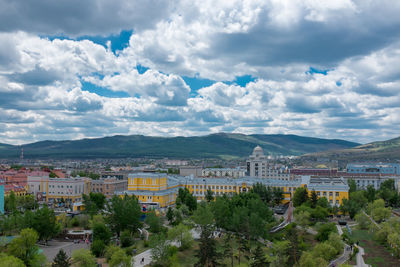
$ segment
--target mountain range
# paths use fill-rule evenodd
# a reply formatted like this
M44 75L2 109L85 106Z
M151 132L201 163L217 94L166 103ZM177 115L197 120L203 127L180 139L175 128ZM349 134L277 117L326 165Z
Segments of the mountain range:
M400 137L384 141L379 141L357 146L352 148L343 149L319 152L308 154L303 155L303 158L315 159L318 158L327 158L348 161L387 161L391 161L400 160Z
M54 141L43 141L17 146L4 144L0 144L0 158L18 158L23 147L25 158L53 158L57 159L68 158L124 158L128 157L135 158L139 157L158 158L164 157L177 158L222 158L226 159L247 157L252 151L255 146L260 145L264 150L265 154L274 155L299 155L330 150L334 150L350 148L360 145L360 144L343 140L335 139L324 139L291 135L284 135L278 134L274 135L258 134L249 135L226 133L220 133L203 136L181 137L157 137L138 135L123 136L119 135L108 137L76 140Z

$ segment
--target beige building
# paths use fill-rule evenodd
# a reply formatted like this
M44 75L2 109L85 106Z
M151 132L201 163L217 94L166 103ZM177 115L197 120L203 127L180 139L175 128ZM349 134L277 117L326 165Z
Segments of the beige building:
M207 168L202 170L202 176L205 177L226 177L237 178L244 177L246 172L244 169L236 168Z
M115 192L119 192L127 190L128 181L126 180L121 180L114 178L105 178L107 179L92 180L91 187L91 192L99 192L104 194L107 198L111 198L114 194Z
M285 172L280 169L275 169L274 166L270 166L267 156L264 155L263 149L259 146L254 148L253 153L249 157L247 161L247 175L251 177L263 178L283 180L289 180L292 178L289 171Z
M33 193L37 200L42 200L48 202L57 202L62 200L66 201L77 202L82 201L82 194L89 194L90 190L91 179L87 178L50 178L47 176L28 176L27 182L28 184L28 193Z

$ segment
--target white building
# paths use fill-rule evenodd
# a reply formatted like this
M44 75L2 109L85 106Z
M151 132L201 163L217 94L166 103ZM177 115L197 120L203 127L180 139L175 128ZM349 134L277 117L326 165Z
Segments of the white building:
M28 176L27 183L28 181L28 192L33 193L37 200L44 200L47 202L55 202L63 200L67 201L76 202L82 201L82 194L89 194L90 190L90 185L91 179L87 178L50 178L47 176Z
M238 168L207 168L202 170L202 176L205 177L226 177L237 178L244 177L246 172L245 170Z
M268 159L268 157L264 155L263 149L259 146L254 148L253 153L249 157L247 161L247 175L251 177L265 178L283 180L290 180L291 176L288 170L286 173L283 169L275 169L274 166L270 166Z

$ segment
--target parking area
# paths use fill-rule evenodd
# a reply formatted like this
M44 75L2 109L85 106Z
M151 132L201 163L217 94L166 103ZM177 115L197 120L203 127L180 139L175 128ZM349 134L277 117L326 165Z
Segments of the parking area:
M52 261L60 249L62 249L66 252L68 256L71 256L73 251L78 249L85 248L89 248L90 246L91 245L86 244L82 241L79 243L69 242L53 241L49 241L47 246L39 245L39 249L43 250L43 254L46 256L48 261Z

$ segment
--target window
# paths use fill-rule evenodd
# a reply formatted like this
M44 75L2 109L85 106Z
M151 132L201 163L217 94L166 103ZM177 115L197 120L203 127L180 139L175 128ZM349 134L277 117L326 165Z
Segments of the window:
M329 192L329 196L333 196L333 192Z
M318 197L319 195L320 197L320 192L319 191L316 192Z
M339 200L336 200L336 205L340 204L339 203Z
M339 192L336 192L335 195L337 197L339 197Z
M323 192L323 196L327 197L325 196L327 196L327 192Z
M219 186L216 186L216 189L219 189Z
M333 204L333 201L331 200L328 201L330 202L328 203Z

